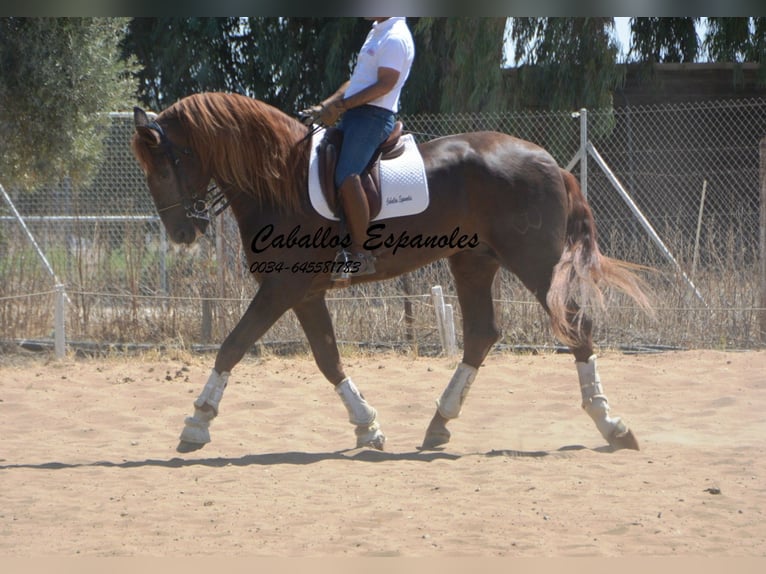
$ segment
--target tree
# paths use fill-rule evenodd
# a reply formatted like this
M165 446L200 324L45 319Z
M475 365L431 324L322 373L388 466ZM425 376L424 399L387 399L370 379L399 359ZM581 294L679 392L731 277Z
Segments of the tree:
M191 93L208 90L234 91L259 98L287 112L298 111L328 96L349 76L359 49L371 25L360 18L159 18L133 19L123 48L124 55L134 55L143 67L138 77L140 98L153 109L163 109L178 99ZM505 18L418 18L409 20L416 46L416 56L411 75L402 95L403 108L409 113L492 109L502 105L502 53Z
M180 98L191 93L212 90L223 90L236 91L243 66L236 58L238 42L243 41L237 18L134 18L130 22L122 47L124 58L135 57L141 66L136 75L138 82L140 98L144 104L158 112Z
M711 62L741 63L745 62L766 63L766 18L730 17L709 17L705 18L633 18L631 22L632 38L631 59L640 63L649 64L661 62L693 62L706 59ZM735 84L742 79L741 67L735 66L732 72ZM758 74L761 85L766 85L766 66L761 66ZM700 38L700 29L704 30L704 40Z
M503 52L506 18L420 18L410 23L417 50L410 77L402 94L403 108L409 113L434 113L495 110L507 107L507 99L503 89Z
M249 18L247 24L248 34L242 46L246 70L243 76L243 82L254 95L290 113L297 112L329 96L349 77L359 49L370 27L370 23L360 18Z
M629 58L634 55L637 60L644 63L671 62L691 62L696 61L700 53L700 45L697 33L697 27L700 17L638 17L631 19L631 30L632 40Z
M599 109L611 107L611 92L624 81L624 69L617 64L618 48L612 32L614 25L613 18L592 17L588 18L513 18L511 38L515 46L515 58L520 64L517 74L509 81L508 92L516 108L553 110L570 110L584 107Z
M364 38L368 26L359 18L254 18L137 18L132 21L122 49L125 57L134 56L143 65L138 75L140 97L143 103L156 110L162 110L184 96L203 91L228 91L255 97L287 111L303 109L335 90L348 75L354 53Z
M98 160L108 118L107 112L124 109L133 98L134 84L128 74L133 67L120 59L118 45L127 27L127 20L110 18L1 18L0 23L0 133L0 177L5 185L17 184L24 187L30 187L68 175L75 181L86 179Z

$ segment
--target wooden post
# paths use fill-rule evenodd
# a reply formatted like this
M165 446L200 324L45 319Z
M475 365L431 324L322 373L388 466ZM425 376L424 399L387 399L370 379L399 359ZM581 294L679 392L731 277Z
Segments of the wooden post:
M443 293L441 286L437 285L432 287L431 291L432 295L432 301L434 308L437 330L442 348L446 353L447 342L444 325L444 321L445 311Z
M405 294L404 305L405 338L409 345L414 345L414 350L417 355L417 348L414 333L414 316L411 298L412 292L411 280L409 274L405 274L401 276L400 283L402 290Z
M57 359L61 359L65 357L66 351L66 342L65 327L66 311L65 288L63 284L56 284L55 287L54 336L54 343L55 355Z
M201 279L200 285L201 307L201 321L200 342L205 344L210 343L212 339L213 323L213 303L212 299L214 296L213 290L209 283L209 275L205 274ZM206 271L210 268L208 264L211 258L211 248L205 240L201 246L201 251L203 259L205 263L203 267Z
M760 267L759 271L760 291L760 305L759 314L760 336L760 341L766 343L766 136L760 141L760 168L759 172L760 194L760 227L759 231L760 253Z
M703 215L706 196L707 180L706 178L703 183L696 231L693 255L692 266L690 278L693 281L695 277L699 256L699 249L700 237Z

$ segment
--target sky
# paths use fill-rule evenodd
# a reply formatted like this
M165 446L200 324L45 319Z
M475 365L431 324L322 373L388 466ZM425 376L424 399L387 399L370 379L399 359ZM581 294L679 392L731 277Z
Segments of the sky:
M630 17L615 17L615 30L618 41L621 47L620 56L624 57L629 47L630 31Z

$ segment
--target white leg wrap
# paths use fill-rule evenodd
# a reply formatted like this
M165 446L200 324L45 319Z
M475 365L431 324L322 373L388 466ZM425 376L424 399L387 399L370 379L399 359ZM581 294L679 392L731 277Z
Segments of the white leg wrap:
M449 383L443 392L440 398L436 401L438 411L445 419L453 419L458 417L461 411L463 403L474 380L478 371L476 368L461 362L458 366Z
M340 395L341 399L349 414L349 421L353 424L358 426L363 425L370 425L375 419L377 414L375 409L369 405L349 377L346 377L342 382L335 387L336 392Z
M224 372L219 374L215 369L213 369L201 393L194 403L195 407L201 408L203 405L207 404L213 407L214 412L213 416L218 415L219 404L222 398L225 389L227 385L230 372Z
M210 422L217 416L220 402L227 384L230 373L226 372L220 374L213 368L208 380L199 396L194 402L195 410L193 416L185 418L185 426L180 436L181 441L197 444L208 444L211 440L209 430ZM204 405L212 406L212 410L201 410Z
M582 398L582 407L594 421L602 436L608 440L616 431L620 432L624 430L625 426L619 417L609 417L610 408L599 377L596 366L596 355L592 355L587 362L576 362Z

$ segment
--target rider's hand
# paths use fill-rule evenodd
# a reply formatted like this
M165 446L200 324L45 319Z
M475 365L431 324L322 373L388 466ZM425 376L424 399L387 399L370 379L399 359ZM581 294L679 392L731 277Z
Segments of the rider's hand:
M299 116L304 124L309 125L318 121L321 125L330 126L335 124L340 116L346 109L340 101L336 101L326 105L322 103L318 104L300 112Z
M327 105L321 104L320 103L321 111L319 119L325 126L333 126L345 110L345 108L341 102L341 100L337 100Z
M309 108L303 110L298 113L298 116L301 122L308 126L310 126L315 123L319 118L321 114L322 109L321 105L316 105Z

